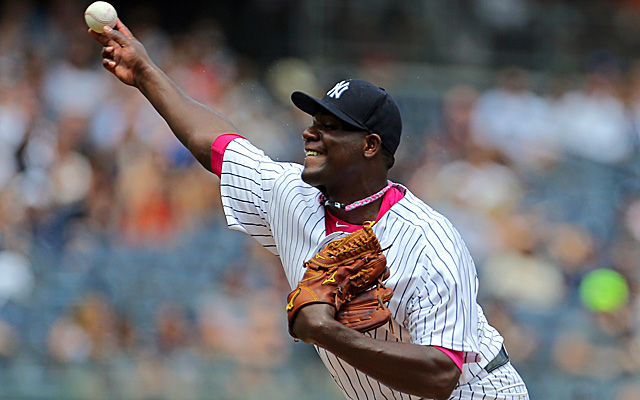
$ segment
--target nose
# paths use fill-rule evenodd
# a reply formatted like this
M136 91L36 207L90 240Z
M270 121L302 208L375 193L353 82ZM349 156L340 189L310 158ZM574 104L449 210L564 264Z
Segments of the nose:
M319 131L315 125L311 125L304 130L302 134L302 138L306 141L317 140L319 139Z

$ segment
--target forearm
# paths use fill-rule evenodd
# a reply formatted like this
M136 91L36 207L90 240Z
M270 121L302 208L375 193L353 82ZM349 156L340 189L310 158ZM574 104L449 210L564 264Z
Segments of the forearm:
M152 62L142 44L138 41L124 24L118 19L114 30L107 26L102 34L89 30L90 34L104 46L102 52L103 66L125 84L136 86L165 120L181 143L187 147L198 161L206 168L211 170L211 161L210 148L217 136L224 133L236 133L236 129L227 119L211 109L195 101L186 94L161 70Z
M135 85L164 119L180 142L185 146L204 167L210 170L211 166L210 153L211 145L220 134L229 133L236 133L236 129L228 119L210 108L194 100L190 97L161 70L150 62L139 75Z
M389 342L371 338L345 326L334 320L326 320L321 324L315 325L309 332L314 332L304 341L315 344L329 351L359 370L386 385L403 392L426 398L437 399L447 399L459 379L460 371L453 361L441 351L429 346L424 346L398 342Z

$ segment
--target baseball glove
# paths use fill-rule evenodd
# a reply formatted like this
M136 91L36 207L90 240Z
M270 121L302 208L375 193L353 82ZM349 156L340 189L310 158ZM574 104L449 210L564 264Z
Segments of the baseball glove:
M390 312L381 303L390 299L392 291L386 288L382 291L381 282L389 276L389 271L386 265L386 259L370 224L366 224L363 228L343 238L331 241L310 260L305 263L306 271L297 288L288 295L286 309L288 314L289 332L295 338L292 329L295 318L300 309L313 303L324 303L332 305L338 312L359 294L371 289L375 291L364 296L352 307L347 307L348 312L340 314L339 321L362 332L378 327L390 319ZM377 319L381 317L387 318L380 323ZM388 317L384 314L383 308L388 313ZM355 319L363 319L358 324Z
M341 309L336 312L335 319L347 326L360 332L366 332L377 328L385 324L391 320L391 311L384 305L392 299L393 289L380 284L375 287L368 290L357 295L351 300L344 304Z

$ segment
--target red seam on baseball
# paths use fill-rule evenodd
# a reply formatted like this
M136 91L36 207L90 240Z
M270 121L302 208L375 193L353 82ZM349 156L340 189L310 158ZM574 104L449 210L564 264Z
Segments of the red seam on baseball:
M95 15L91 12L86 12L85 15L88 15L93 18L97 21L103 23L107 24L106 23L110 22L110 19L102 19L99 17Z

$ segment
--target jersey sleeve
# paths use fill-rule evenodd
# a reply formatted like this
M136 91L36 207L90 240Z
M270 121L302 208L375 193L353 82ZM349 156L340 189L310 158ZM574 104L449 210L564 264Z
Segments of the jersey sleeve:
M275 162L244 138L236 137L227 144L223 156L220 176L221 198L227 223L230 228L244 232L250 235L268 250L277 255L277 252L271 229L269 208L275 183L286 172L297 168L296 164Z
M433 232L423 253L417 282L412 300L408 306L408 325L412 343L441 347L452 350L464 352L465 362L476 361L479 347L477 310L476 309L477 279L473 262L457 231L448 223L442 221L431 228Z

